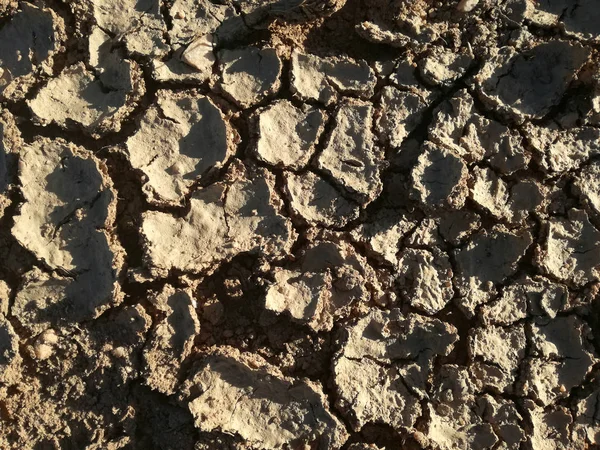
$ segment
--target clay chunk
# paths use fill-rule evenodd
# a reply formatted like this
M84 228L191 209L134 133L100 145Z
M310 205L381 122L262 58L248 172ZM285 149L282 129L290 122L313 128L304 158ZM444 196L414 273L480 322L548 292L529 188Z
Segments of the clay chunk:
M337 243L321 240L310 245L302 255L298 264L288 268L275 268L274 282L269 283L265 297L265 308L279 314L283 312L295 321L304 324L317 331L331 330L337 321L350 315L353 308L363 306L374 296L370 291L380 291L374 272L368 265L365 259L356 253L352 246L343 242Z
M581 439L586 441L592 445L600 445L600 430L597 425L600 420L600 411L598 402L600 401L600 389L596 389L586 397L580 400L577 405L577 411L575 428L578 435Z
M144 240L144 251L147 264L156 273L167 273L172 269L188 272L200 273L213 270L216 265L243 252L258 252L266 256L281 257L288 251L294 240L294 235L290 220L279 214L280 200L274 190L274 177L263 169L258 169L255 174L247 174L243 167L235 166L230 169L231 183L220 182L194 192L190 199L190 211L182 217L176 217L168 213L156 211L144 212L141 230Z
M163 90L157 92L157 102L147 110L140 122L138 131L126 141L126 148L132 167L141 170L146 176L144 191L150 201L158 203L178 203L187 195L193 185L224 165L234 152L233 133L227 121L217 106L207 97L199 94L195 91L183 91L176 93Z
M515 120L522 122L527 119L540 119L549 112L551 108L560 102L570 83L589 56L589 50L579 45L556 40L538 45L527 51L519 53L510 47L505 47L498 50L496 55L489 59L475 78L481 85L479 92L482 100L501 111L511 115Z
M114 220L116 196L104 165L89 153L65 141L39 138L22 150L19 176L24 202L12 228L12 232L17 241L32 253L40 263L55 272L45 273L36 268L27 273L11 311L27 329L34 330L43 330L44 324L53 324L94 318L118 300L117 274L122 258L122 250L110 233Z
M350 221L356 219L359 213L359 205L353 201L345 199L334 187L325 180L312 172L308 172L298 175L291 173L287 175L285 188L290 198L290 206L294 213L304 221L310 224L318 224L327 227L343 227Z
M194 338L201 330L194 306L195 302L189 291L174 288L167 284L161 291L152 295L149 300L164 316L154 328L144 350L144 358L147 373L146 382L152 388L166 394L173 394L176 386L179 382L178 375L183 361L191 352Z
M492 168L503 174L510 174L516 171L527 167L531 158L530 154L524 149L523 140L518 132L496 121L483 116L477 112L473 99L467 90L460 90L451 98L441 103L439 107L434 111L434 118L429 128L428 139L438 144L446 146L464 159L468 163L478 162L484 160L490 164Z
M600 256L600 232L591 224L585 211L573 209L569 211L568 218L553 218L544 222L545 239L538 247L536 251L536 262L542 270L550 275L575 286L582 286L587 283L599 280Z
M115 63L115 67L110 68L119 74L114 83L107 82L86 69L85 65L81 63L66 68L58 77L51 80L28 104L36 120L44 125L55 123L62 127L67 129L71 127L73 123L78 124L86 132L97 137L110 132L115 132L121 130L121 122L134 108L136 102L145 91L140 69L135 62L122 60Z
M552 27L559 26L568 35L580 40L591 41L596 43L600 42L600 13L593 0L585 0L579 1L574 4L568 0L551 0L546 2L534 3L532 8L527 8L525 14L528 19L538 26L547 27Z
M269 449L285 448L297 442L302 442L317 448L339 449L344 443L348 435L343 424L329 411L326 398L320 386L310 381L302 381L285 377L274 368L257 358L242 355L232 351L233 355L215 354L207 356L196 371L184 384L184 392L195 393L186 401L198 430L205 432L219 432L240 435L248 444L258 448Z
M352 197L364 205L370 203L381 193L382 185L380 178L380 169L383 158L375 144L372 131L373 113L373 107L368 103L359 101L347 100L337 110L335 120L335 127L328 137L326 145L323 151L317 159L317 167L330 175Z
M50 72L52 65L52 58L58 51L62 43L66 38L63 20L49 8L42 8L26 2L21 2L19 11L13 16L0 29L0 95L12 97L14 92L4 92L12 84L10 91L15 90L14 94L20 95L18 84L23 83L23 86L29 86L32 81L24 79L40 72Z
M600 162L596 161L583 168L579 175L576 178L574 182L574 189L584 203L587 209L591 215L596 215L600 214Z
M521 364L526 355L526 347L527 343L524 325L516 325L507 329L501 326L490 326L472 329L469 338L469 354L475 362L476 371L480 376L480 380L485 387L495 391L512 393L514 384L518 377Z
M413 185L412 195L428 209L443 208L461 208L464 204L468 193L467 182L468 171L464 161L454 153L442 147L426 142L422 148L422 152L411 174Z
M452 299L454 292L452 285L452 269L448 257L438 250L434 251L407 248L400 253L398 264L398 282L403 295L412 306L430 315L436 314Z
M306 107L302 109L296 107L289 101L281 100L259 110L255 118L256 124L256 143L252 149L253 153L259 160L272 166L283 167L295 170L303 168L309 161L315 151L315 147L323 130L325 117L324 113L316 108Z
M219 65L221 69L221 79L220 86L224 93L241 108L248 108L257 104L276 93L280 86L281 62L274 48L259 49L251 47L237 50L222 50L218 55Z
M490 231L483 231L474 236L468 244L454 251L454 255L458 270L456 278L456 284L461 296L457 301L466 314L473 316L476 306L487 301L497 292L495 286L517 271L519 262L533 241L531 233L527 231L514 232L498 227Z
M161 0L75 0L85 11L88 17L92 18L99 28L112 35L119 36L124 42L129 53L145 56L158 56L166 54L169 49L163 35L168 31L160 10L161 6Z
M391 86L387 86L383 88L381 96L381 105L382 113L376 122L377 132L380 138L394 147L400 147L410 132L414 131L423 119L423 114L429 104L428 99L416 93L402 91Z
M459 448L480 449L502 448L511 449L518 449L527 436L521 425L523 418L512 401L489 394L482 394L473 373L473 368L447 364L442 366L433 379L430 401L431 407L431 418L426 435L432 447L447 450Z
M464 76L473 59L466 54L463 54L439 47L435 47L418 65L421 75L426 82L433 85L449 86L458 79Z
M472 186L470 190L470 196L475 203L479 205L500 220L519 224L523 222L528 216L542 208L545 197L545 189L533 180L524 179L514 182L512 186L496 175L491 169L475 167L471 175Z
M532 395L544 405L549 405L560 399L568 396L571 389L581 384L594 365L599 361L591 344L592 335L589 326L573 315L558 317L550 321L540 321L532 325L531 333L532 337L530 354L527 360L522 373L521 393L526 396Z
M414 315L403 316L399 309L389 311L374 310L348 329L347 336L342 348L334 362L334 378L338 399L336 406L350 421L355 430L359 430L367 423L385 424L397 428L411 428L423 412L419 399L423 393L433 359L438 355L448 355L458 337L455 328L438 320Z
M592 127L584 127L562 130L555 126L537 127L528 123L526 130L531 143L537 154L540 164L546 173L551 176L578 168L585 164L589 159L600 154L600 130Z
M552 282L543 277L525 277L505 287L501 296L497 299L481 307L483 323L490 324L509 325L528 317L536 317L555 318L557 314L566 310L568 301L568 289L564 285Z
M301 100L313 100L329 105L338 100L341 94L366 98L373 96L376 83L376 78L375 74L365 61L355 61L347 57L332 57L322 58L318 56L294 51L292 55L291 80L291 89Z

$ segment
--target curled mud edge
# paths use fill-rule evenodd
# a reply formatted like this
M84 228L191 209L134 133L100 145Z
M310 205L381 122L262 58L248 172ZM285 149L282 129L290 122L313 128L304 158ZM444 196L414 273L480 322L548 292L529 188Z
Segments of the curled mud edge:
M165 450L262 449L363 450L424 449L589 450L600 447L600 6L591 0L252 0L8 0L0 3L0 449Z

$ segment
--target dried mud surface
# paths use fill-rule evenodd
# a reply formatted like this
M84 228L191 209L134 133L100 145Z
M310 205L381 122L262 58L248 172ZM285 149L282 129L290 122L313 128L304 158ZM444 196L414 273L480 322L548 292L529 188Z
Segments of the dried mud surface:
M600 5L594 0L0 0L0 449L38 450L395 449L586 450L600 448Z

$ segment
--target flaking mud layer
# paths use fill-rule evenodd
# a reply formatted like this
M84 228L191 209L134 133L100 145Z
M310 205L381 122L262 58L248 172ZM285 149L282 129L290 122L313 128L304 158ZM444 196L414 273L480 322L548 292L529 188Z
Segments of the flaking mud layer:
M147 450L287 449L408 450L588 450L600 448L600 9L595 0L60 0L0 1L0 449Z

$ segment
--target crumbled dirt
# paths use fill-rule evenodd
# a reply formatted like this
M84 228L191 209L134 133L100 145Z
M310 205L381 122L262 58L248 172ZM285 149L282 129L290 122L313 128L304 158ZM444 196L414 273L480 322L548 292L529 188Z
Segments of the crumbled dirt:
M596 0L0 0L0 450L141 450L337 450L590 450L600 448L600 6Z

